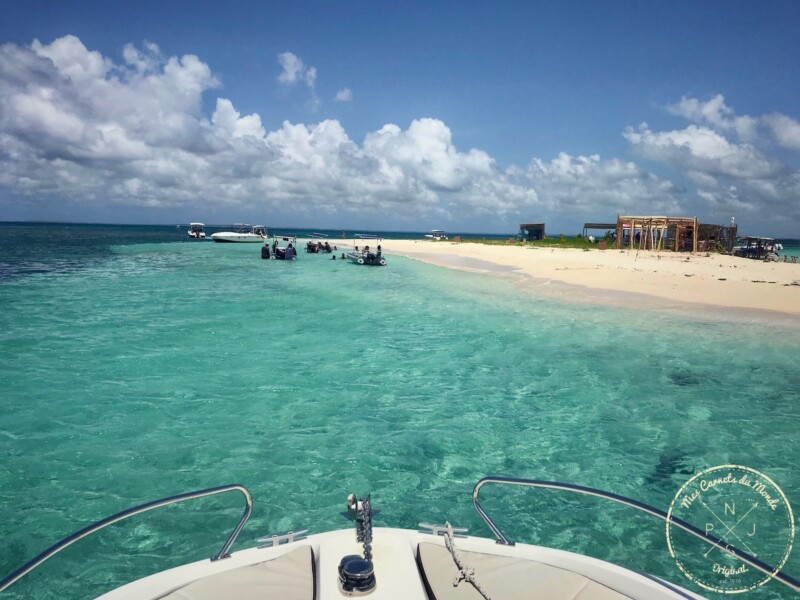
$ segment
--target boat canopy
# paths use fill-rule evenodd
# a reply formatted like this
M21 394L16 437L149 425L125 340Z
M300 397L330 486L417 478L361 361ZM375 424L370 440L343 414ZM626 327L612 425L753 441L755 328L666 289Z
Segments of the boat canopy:
M778 241L773 238L756 236L743 236L738 239L738 241L743 242L773 242Z

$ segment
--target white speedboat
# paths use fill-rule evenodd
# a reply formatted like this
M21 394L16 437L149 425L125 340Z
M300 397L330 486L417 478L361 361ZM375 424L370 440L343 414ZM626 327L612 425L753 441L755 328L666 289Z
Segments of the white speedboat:
M191 223L188 232L187 232L189 237L195 239L205 239L206 235L203 223Z
M351 528L307 535L306 530L259 537L260 546L228 554L252 511L252 498L246 487L236 484L187 493L140 505L88 526L56 544L1 581L0 592L73 543L116 522L163 506L233 491L243 494L246 502L244 514L218 553L212 558L169 569L121 586L99 597L103 600L208 600L226 598L242 600L274 598L285 600L330 600L369 594L374 600L518 600L536 598L552 600L666 600L703 598L675 584L609 562L561 550L513 542L502 532L477 499L481 488L489 483L573 492L610 500L662 519L713 546L721 548L749 567L800 592L800 582L718 538L670 514L637 501L597 489L550 481L487 477L478 482L473 489L473 505L497 539L466 536L466 529L420 523L420 530L373 527L373 513L370 495L359 499L352 493L347 498L348 513L355 523L355 533Z
M435 241L442 241L449 240L444 230L432 230L429 234L425 234L425 238L431 239Z
M266 227L259 225L251 227L244 225L234 225L234 231L226 231L215 233L211 235L212 240L216 242L227 243L263 243L267 235L267 231Z

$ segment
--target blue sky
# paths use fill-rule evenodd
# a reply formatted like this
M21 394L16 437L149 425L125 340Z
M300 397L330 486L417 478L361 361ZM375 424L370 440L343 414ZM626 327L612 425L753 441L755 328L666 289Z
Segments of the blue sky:
M545 221L550 232L578 233L585 221L613 221L618 213L700 217L703 222L728 223L733 215L745 233L795 237L800 219L800 83L798 77L800 2L394 2L200 2L70 3L6 0L0 25L0 218L141 223L258 222L273 226L515 232L519 223Z

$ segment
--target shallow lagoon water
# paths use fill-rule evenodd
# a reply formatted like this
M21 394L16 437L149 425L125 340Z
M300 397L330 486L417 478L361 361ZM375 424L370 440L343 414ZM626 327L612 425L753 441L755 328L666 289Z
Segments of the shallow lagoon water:
M175 240L104 241L84 256L56 269L44 258L39 267L0 282L0 381L3 409L0 420L0 572L7 573L74 529L132 505L189 490L239 482L255 494L254 514L233 550L254 545L258 536L295 529L318 531L350 526L340 515L348 492L372 493L379 525L414 528L419 521L451 522L479 535L491 535L470 504L475 481L488 474L567 481L628 495L666 510L678 489L696 471L722 464L742 464L766 473L780 485L795 509L800 493L798 330L758 320L733 323L701 316L552 302L509 279L449 271L391 255L391 241L383 244L390 266L370 269L322 255L303 255L294 263L260 260L259 246L185 242L180 231ZM76 544L7 592L8 598L88 598L124 581L216 552L242 512L241 499L233 496L198 501L136 518ZM549 492L487 489L485 505L514 538L603 556L691 587L667 552L662 524L588 499L566 499ZM791 597L774 583L744 596L750 598ZM800 574L800 553L793 553L785 570ZM77 228L76 235L92 237L92 228Z

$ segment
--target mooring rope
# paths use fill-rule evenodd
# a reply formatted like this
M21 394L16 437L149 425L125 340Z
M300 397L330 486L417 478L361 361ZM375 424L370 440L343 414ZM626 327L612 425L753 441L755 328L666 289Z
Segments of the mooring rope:
M458 574L453 581L453 586L456 587L463 581L470 583L481 596L486 600L492 600L482 588L474 576L474 569L462 563L456 552L453 529L450 523L446 521L445 525L446 529L444 536L445 545L451 554L455 563L459 570Z

